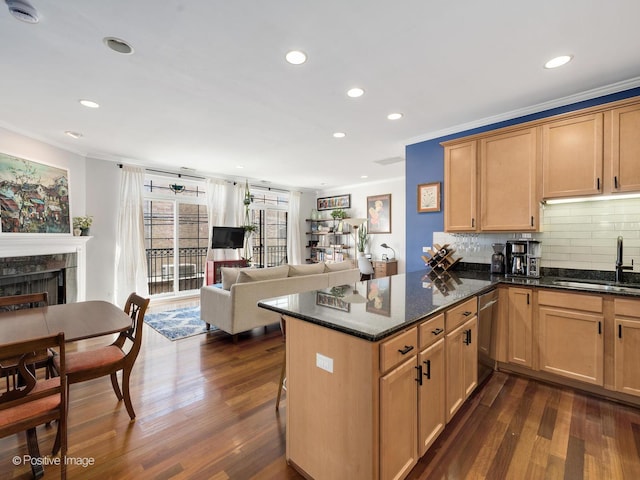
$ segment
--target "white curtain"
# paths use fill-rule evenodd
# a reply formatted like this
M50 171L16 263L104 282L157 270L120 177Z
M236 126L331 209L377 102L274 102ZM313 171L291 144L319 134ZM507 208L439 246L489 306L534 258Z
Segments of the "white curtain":
M140 168L124 166L121 171L120 193L119 197L120 201L118 217L115 267L116 271L114 276L115 280L114 291L117 304L123 307L130 293L135 292L144 297L149 295L147 280L147 269L144 239L143 204L144 170Z
M212 226L225 226L227 219L227 194L228 182L220 180L210 179L206 179L206 193L209 234L209 238L207 254L207 260L221 260L226 259L225 254L225 250L218 249L214 250L211 247Z
M291 192L289 196L287 240L287 255L288 263L294 265L298 265L303 263L303 258L301 246L300 217L300 210L301 196L300 192Z

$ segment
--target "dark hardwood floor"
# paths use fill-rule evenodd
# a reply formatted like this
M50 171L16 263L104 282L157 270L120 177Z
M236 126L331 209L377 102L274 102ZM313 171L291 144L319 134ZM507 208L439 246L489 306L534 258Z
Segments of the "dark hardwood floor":
M230 336L215 332L171 342L145 325L143 348L132 376L132 400L138 417L131 423L122 403L117 401L107 377L71 386L69 422L69 457L93 460L92 466L70 465L67 472L70 479L303 479L284 462L286 393L278 415L274 407L284 346L278 325L241 335L236 345ZM409 479L640 479L640 410L606 401L577 392L502 373L494 373L490 380L478 391L448 426L445 432L410 474ZM0 478L31 478L29 466L12 464L13 457L27 455L23 435L0 439ZM41 453L50 453L55 433L55 426L38 428ZM59 468L47 465L44 478L59 478ZM77 349L90 348L98 340L79 342Z

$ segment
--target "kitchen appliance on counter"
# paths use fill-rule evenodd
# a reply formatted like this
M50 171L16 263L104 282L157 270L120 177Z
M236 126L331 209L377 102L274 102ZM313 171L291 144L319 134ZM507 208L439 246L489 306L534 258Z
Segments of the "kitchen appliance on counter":
M491 268L490 270L491 274L505 274L505 258L503 252L505 245L501 243L493 243L492 247L494 251L491 258Z
M510 240L506 242L506 276L528 277L537 278L540 276L541 250L541 242L534 240Z

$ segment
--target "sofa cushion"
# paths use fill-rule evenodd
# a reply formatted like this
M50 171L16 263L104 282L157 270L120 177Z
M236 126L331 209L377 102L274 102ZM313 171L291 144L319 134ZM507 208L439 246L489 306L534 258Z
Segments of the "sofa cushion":
M330 263L326 263L325 266L325 272L333 272L337 271L348 270L354 268L351 262L349 261L344 261L342 262Z
M235 267L221 267L220 269L222 281L222 288L225 290L230 290L231 286L237 282L239 272L241 268Z
M257 281L287 278L289 271L289 265L276 266L276 267L252 269L243 269L239 272L236 283L247 283Z
M289 277L300 276L315 274L322 274L325 270L325 266L324 262L318 262L320 263L297 265L289 265Z

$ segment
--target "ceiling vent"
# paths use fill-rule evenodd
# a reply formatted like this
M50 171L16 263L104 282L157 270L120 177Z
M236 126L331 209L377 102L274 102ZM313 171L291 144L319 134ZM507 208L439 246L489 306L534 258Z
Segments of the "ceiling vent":
M405 159L401 157L390 157L392 158L388 158L377 160L373 162L381 165L389 165L397 163L403 162Z
M34 7L24 0L5 0L5 1L12 16L17 19L26 23L34 24L39 22L39 17L38 13Z
M115 37L104 37L103 41L107 47L116 52L122 54L128 55L133 53L133 47L123 40Z

